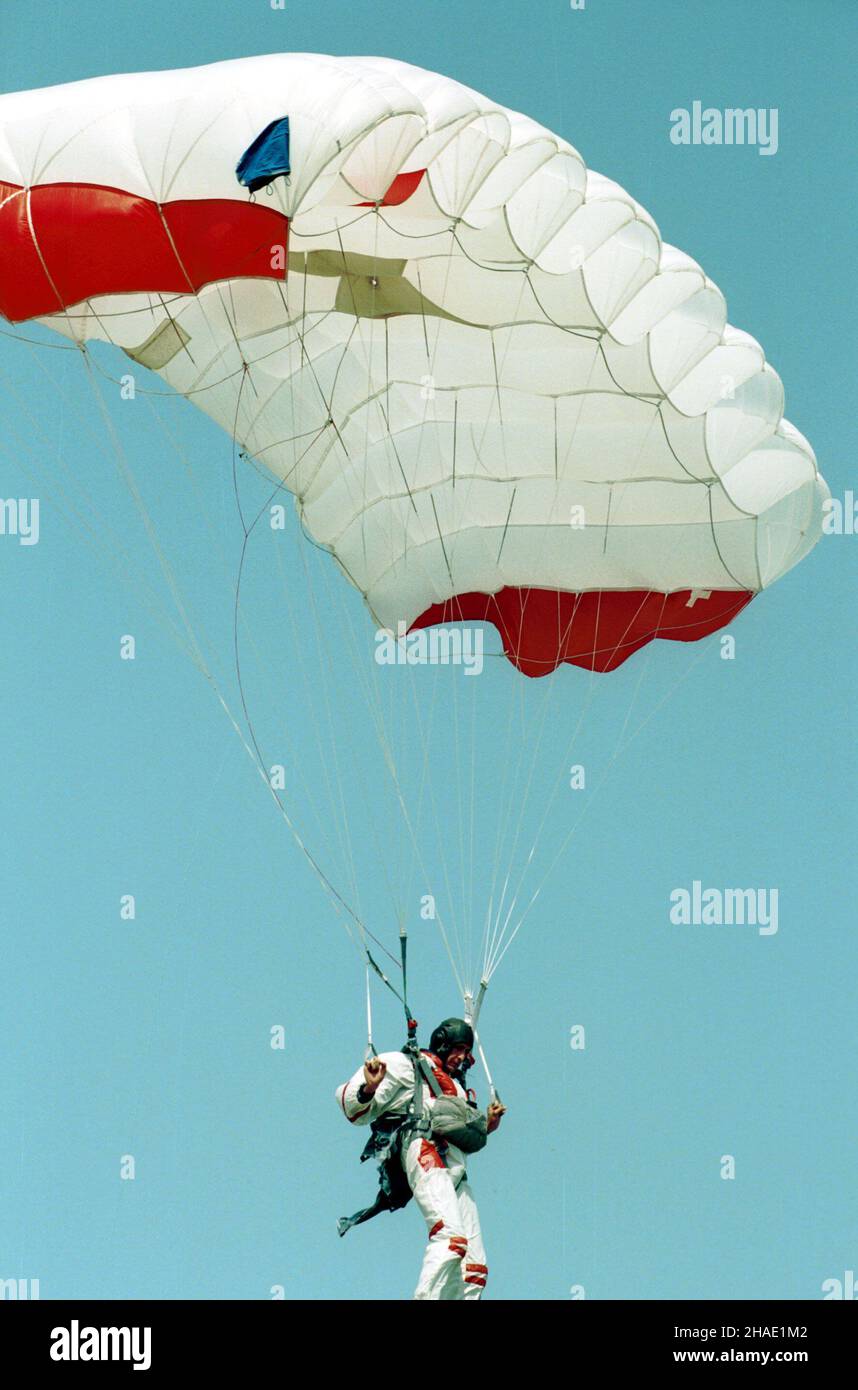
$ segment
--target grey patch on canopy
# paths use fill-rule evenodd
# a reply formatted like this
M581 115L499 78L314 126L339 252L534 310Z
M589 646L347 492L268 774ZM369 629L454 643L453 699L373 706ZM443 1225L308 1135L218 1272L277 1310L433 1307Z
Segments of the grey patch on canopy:
M130 358L146 368L157 371L167 365L190 342L190 337L175 319L166 318L138 348L123 349Z
M288 270L296 273L339 278L339 284L334 307L334 311L362 318L382 318L405 315L441 318L454 322L467 323L426 298L404 277L408 261L349 252L343 253L328 248L306 252L291 252L288 256Z

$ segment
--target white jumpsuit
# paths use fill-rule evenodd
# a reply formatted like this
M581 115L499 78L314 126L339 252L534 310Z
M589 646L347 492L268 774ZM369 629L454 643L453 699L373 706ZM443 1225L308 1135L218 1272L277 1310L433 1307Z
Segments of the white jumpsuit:
M426 1221L429 1237L420 1276L414 1297L419 1300L447 1300L480 1299L486 1284L487 1268L476 1203L467 1181L465 1155L457 1147L433 1140L431 1136L418 1136L409 1142L403 1153L404 1171L416 1201ZM368 1125L382 1116L406 1112L415 1087L412 1061L400 1051L380 1055L387 1068L384 1079L369 1102L359 1102L358 1092L365 1079L362 1067L349 1081L337 1089L336 1097L347 1119L354 1124ZM465 1088L445 1072L439 1058L423 1050L442 1094L466 1096ZM423 1082L424 1106L430 1110L435 1099L428 1085Z

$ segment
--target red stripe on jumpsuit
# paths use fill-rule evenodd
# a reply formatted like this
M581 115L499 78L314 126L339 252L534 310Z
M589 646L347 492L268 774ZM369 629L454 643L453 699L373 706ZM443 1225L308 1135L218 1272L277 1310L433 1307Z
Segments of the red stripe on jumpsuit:
M364 1108L358 1111L353 1115L349 1115L346 1109L345 1100L348 1087L346 1086L343 1090L341 1097L341 1105L344 1113L349 1121L353 1123L362 1116L366 1114L370 1109L372 1105L368 1105Z
M434 1144L424 1139L421 1143L420 1153L417 1160L420 1166L424 1171L429 1172L436 1168L444 1169L445 1165L437 1148Z
M444 1070L441 1061L436 1055L424 1051L423 1056L430 1062L432 1071L437 1084L444 1095L456 1096L458 1093L455 1082L451 1076Z

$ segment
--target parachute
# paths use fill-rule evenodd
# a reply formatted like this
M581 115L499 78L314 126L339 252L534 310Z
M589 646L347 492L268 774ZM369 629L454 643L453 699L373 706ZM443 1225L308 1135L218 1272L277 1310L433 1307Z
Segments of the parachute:
M783 418L783 386L755 339L727 324L725 298L692 258L662 241L655 222L630 194L586 165L575 148L545 128L452 80L391 59L294 54L249 58L181 71L106 77L0 98L0 312L15 325L37 320L81 349L103 340L209 415L230 435L244 462L269 482L268 508L291 494L305 538L326 553L361 597L372 625L401 648L436 627L493 624L507 660L509 685L556 683L568 666L610 673L655 639L691 643L720 630L815 546L827 493L809 442ZM495 966L521 919L512 902L506 844L495 852L493 887L481 905L483 950L473 978L458 977L467 1001ZM498 798L500 833L514 838L524 870L533 859L518 792ZM477 800L465 774L459 820L474 833ZM239 507L245 542L258 522Z

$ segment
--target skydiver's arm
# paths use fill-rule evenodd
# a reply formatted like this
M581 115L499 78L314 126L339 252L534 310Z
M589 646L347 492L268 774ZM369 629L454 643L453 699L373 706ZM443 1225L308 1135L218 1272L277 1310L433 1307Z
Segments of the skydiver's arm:
M379 1058L373 1058L363 1067L343 1086L339 1087L336 1093L337 1099L347 1119L354 1124L368 1124L389 1108L404 1086L404 1074L397 1055L388 1055L389 1065ZM406 1065L410 1076L410 1064Z

